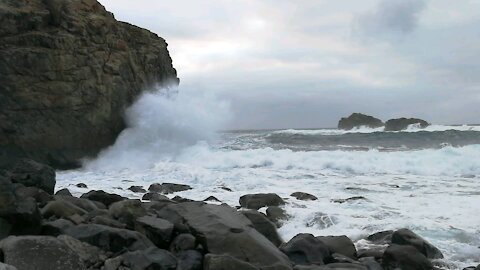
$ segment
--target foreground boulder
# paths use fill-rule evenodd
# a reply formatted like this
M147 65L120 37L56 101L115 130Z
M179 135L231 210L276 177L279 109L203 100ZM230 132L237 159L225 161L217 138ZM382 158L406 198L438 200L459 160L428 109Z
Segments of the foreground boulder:
M182 223L190 229L201 245L205 248L206 252L219 255L228 255L233 257L238 260L248 262L256 267L272 269L291 269L290 263L287 257L275 247L272 243L256 230L253 227L252 223L244 216L228 205L213 205L200 202L184 202L186 203L171 204L158 211L159 216L168 220L175 224Z
M357 257L357 251L351 239L344 235L340 236L320 236L316 237L317 239L322 241L323 243L327 245L332 252L344 255L350 258L351 259L356 259Z
M150 193L151 192L155 192L165 194L170 194L172 193L184 191L192 189L193 188L188 185L171 183L164 183L160 184L156 183L157 184L151 184L149 188Z
M405 229L400 229L396 231L392 235L391 240L392 244L405 245L409 245L414 247L429 259L439 259L444 257L441 251L421 237L410 230L403 228Z
M251 264L247 262L239 260L234 257L228 255L224 255L206 254L204 261L204 270L258 270L260 269Z
M429 270L433 269L432 263L421 253L413 246L391 245L385 251L382 260L382 265L385 270L407 269L424 270Z
M18 183L22 184L27 187L36 187L41 189L48 193L53 195L56 182L55 176L56 178L55 170L51 167L47 165L39 163L35 161L26 159L21 159L9 170L8 175L13 183Z
M303 192L295 192L290 195L290 196L294 197L299 200L316 200L319 199L315 196L311 194Z
M164 219L159 218L150 216L142 216L144 217L137 218L135 224L135 230L142 233L158 247L163 248L168 248L171 241L174 227L172 223Z
M177 76L167 49L167 43L155 34L130 24L117 21L111 13L95 0L63 1L47 0L33 0L29 1L0 1L0 23L5 26L0 31L0 82L0 164L9 162L13 157L28 157L62 169L77 166L80 158L98 153L103 148L113 143L124 127L123 112L142 91L158 83L178 82Z
M410 125L416 125L421 128L425 128L429 126L430 124L424 120L415 118L399 118L397 119L392 119L388 120L385 124L385 131L399 131L407 129Z
M116 258L107 260L105 264L104 270L121 270L125 269L146 270L173 270L177 269L177 261L175 257L167 251L152 247L147 249L139 251L128 252Z
M360 127L376 128L384 126L384 124L380 119L367 115L359 113L354 113L349 116L350 117L343 118L342 117L338 124L338 129L349 130Z
M291 239L291 240L286 243L281 245L280 248L290 259L294 264L299 265L323 265L331 260L331 252L328 246L320 240L316 238L311 234L300 233Z
M127 199L117 194L108 193L102 190L93 190L86 193L81 196L81 197L89 200L101 202L103 204L107 207L116 202L118 202Z
M280 246L283 242L278 233L275 224L268 219L265 215L257 211L253 210L248 210L241 213L246 216L252 223L254 228L263 235L269 240L276 246Z
M13 266L20 270L79 270L86 269L84 265L77 254L61 241L53 237L45 236L24 236L18 237L12 236L5 239L0 242L0 250L2 251L4 258L4 262Z
M258 194L249 194L241 196L239 200L240 205L245 208L258 210L259 209L266 206L275 206L284 205L285 203L283 199L276 194L274 193L260 193Z

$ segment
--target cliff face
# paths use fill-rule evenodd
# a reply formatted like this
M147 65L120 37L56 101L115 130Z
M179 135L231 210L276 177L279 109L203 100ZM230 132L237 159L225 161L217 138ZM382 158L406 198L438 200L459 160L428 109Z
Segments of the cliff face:
M78 164L78 158L96 154L100 149L113 143L116 137L124 127L123 110L144 90L156 83L178 83L178 79L167 49L167 43L155 34L135 26L115 20L114 16L95 0L0 0L0 165L4 165L16 157L27 157L61 168L73 167Z

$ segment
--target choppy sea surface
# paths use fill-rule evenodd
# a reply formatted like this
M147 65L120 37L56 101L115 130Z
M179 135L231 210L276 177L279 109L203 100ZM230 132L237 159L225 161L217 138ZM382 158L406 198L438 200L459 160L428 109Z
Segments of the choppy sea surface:
M103 151L97 159L86 161L83 169L57 172L57 189L68 188L77 196L87 190L75 187L80 182L87 184L90 189L100 189L133 198L140 198L141 194L130 192L127 188L133 185L148 187L151 183L171 182L191 185L194 189L173 194L200 201L212 195L233 206L237 206L239 197L244 194L274 192L287 200L285 208L291 218L278 230L285 241L298 233L307 232L316 235L346 235L355 240L358 247L363 246L362 238L371 233L389 229L410 228L439 248L445 255L445 268L456 269L480 263L480 126L444 126L434 125L422 130L414 126L403 132L384 132L382 128L345 131L334 129L229 131L225 132L205 132L219 127L221 121L216 118L226 108L217 101L212 102L213 111L196 110L193 115L186 110L212 101L186 98L172 102L151 94L137 101L127 112L129 128L122 133L115 145ZM318 197L317 201L299 201L289 195L296 191L308 192ZM359 195L366 198L339 203L332 200L345 199ZM223 186L229 187L233 192L224 191ZM173 115L163 119L157 116Z

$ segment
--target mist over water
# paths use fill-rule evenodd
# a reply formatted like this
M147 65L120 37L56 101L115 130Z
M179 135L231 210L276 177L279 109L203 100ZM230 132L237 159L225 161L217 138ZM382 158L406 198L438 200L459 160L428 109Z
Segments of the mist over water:
M229 120L231 115L228 103L219 99L208 93L198 93L190 91L180 90L175 86L167 88L159 88L148 91L141 95L125 113L127 127L119 136L114 144L100 153L95 160L88 160L84 162L84 167L88 170L103 170L127 168L132 169L145 169L153 166L158 161L171 161L188 148L203 142L207 143L217 138L217 131L222 129Z

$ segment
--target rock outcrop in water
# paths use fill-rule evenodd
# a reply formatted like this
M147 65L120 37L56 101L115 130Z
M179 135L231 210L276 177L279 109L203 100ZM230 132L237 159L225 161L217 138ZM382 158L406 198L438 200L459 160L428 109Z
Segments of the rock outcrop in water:
M115 20L114 16L95 0L66 1L62 0L2 0L0 7L0 166L15 157L28 157L54 166L58 168L76 166L78 159L88 155L94 155L102 148L111 144L124 126L123 111L145 89L156 84L178 83L177 76L167 49L167 43L155 34L135 26Z
M420 128L425 128L430 125L427 121L421 119L415 118L399 118L397 119L392 119L388 120L385 124L385 131L399 131L407 129L410 125L416 125Z
M361 127L376 128L384 126L384 124L380 119L367 115L359 113L354 113L349 116L350 117L343 118L339 121L338 126L339 129L348 130L352 130L350 129Z

